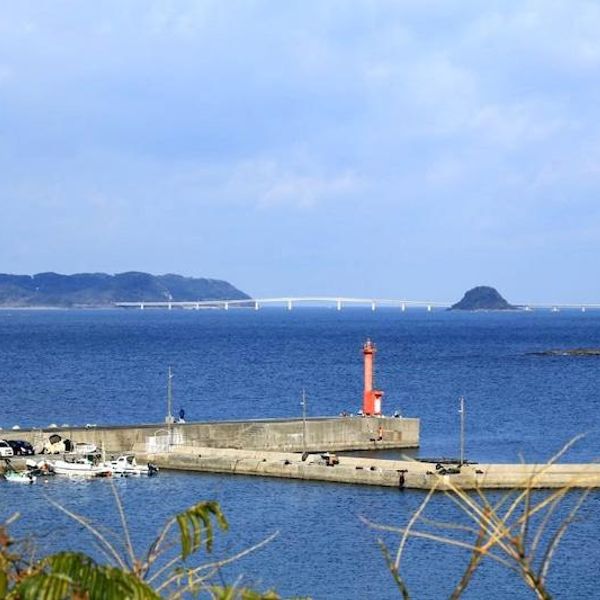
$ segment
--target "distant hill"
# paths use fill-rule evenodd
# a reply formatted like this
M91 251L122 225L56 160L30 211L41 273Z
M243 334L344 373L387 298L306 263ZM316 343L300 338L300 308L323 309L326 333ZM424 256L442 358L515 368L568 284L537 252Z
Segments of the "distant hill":
M88 273L65 275L50 272L33 275L18 275L0 274L0 307L104 307L120 301L194 301L228 299L246 299L251 298L226 281L202 278L194 278L171 274L157 276L141 272L129 272L112 275L103 273Z
M487 286L478 286L466 292L460 301L451 306L449 310L462 310L466 311L485 310L516 310L518 307L509 304L499 293L495 288Z

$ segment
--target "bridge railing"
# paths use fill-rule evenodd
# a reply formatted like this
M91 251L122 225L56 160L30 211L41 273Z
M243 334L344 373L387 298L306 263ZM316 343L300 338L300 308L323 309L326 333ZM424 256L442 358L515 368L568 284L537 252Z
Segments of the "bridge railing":
M115 307L144 309L149 308L156 308L171 309L175 308L192 309L220 309L227 310L235 308L244 308L257 310L266 306L279 306L291 310L297 306L333 306L338 310L350 306L363 306L375 310L380 307L397 308L403 311L410 307L415 308L423 308L430 312L435 308L449 308L453 303L436 301L399 299L314 296L304 297L281 297L221 300L179 301L168 300L162 301L131 301L114 303ZM562 310L580 310L584 312L588 310L600 309L600 303L519 303L514 305L523 311L542 310L549 310L553 312L558 312Z

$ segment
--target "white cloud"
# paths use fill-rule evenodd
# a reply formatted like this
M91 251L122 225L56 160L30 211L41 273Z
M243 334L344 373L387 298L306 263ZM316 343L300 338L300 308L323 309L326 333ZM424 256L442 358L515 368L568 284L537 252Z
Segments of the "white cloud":
M470 22L465 39L468 48L477 51L486 47L513 56L514 60L526 63L533 59L542 59L554 67L594 67L600 64L600 6L596 1L586 0L529 0L525 2L500 4L498 8L482 11Z
M600 3L582 0L492 0L488 2L390 1L259 2L110 0L99 7L91 3L12 4L0 16L2 109L0 113L0 200L3 210L0 237L7 249L16 238L10 225L64 214L102 233L102 213L115 218L114 248L129 243L125 231L145 231L138 238L140 256L152 250L151 241L163 236L165 218L193 257L199 238L232 241L231 225L239 218L239 245L250 253L261 231L279 230L282 247L299 219L307 229L327 231L335 213L341 260L352 261L353 243L367 222L381 243L382 256L390 256L401 228L405 243L431 249L452 246L457 238L472 252L483 242L502 248L516 239L525 250L529 239L551 239L549 222L562 223L567 202L574 216L571 231L577 231L577 220L594 221L587 208L598 197L600 120ZM58 234L40 225L40 236L68 238L67 225ZM243 238L248 219L254 221L251 241Z
M306 165L292 167L283 165L276 160L256 159L241 162L236 168L233 175L226 185L228 189L227 196L238 194L261 209L280 207L289 207L303 209L312 208L324 202L347 199L360 189L360 179L351 171L323 174L313 167L308 169Z
M534 142L543 142L562 132L576 130L578 126L574 117L567 116L568 112L563 108L550 105L543 101L528 100L523 102L508 102L504 104L491 104L480 107L471 118L469 125L471 129L479 133L482 137L506 147L517 147Z

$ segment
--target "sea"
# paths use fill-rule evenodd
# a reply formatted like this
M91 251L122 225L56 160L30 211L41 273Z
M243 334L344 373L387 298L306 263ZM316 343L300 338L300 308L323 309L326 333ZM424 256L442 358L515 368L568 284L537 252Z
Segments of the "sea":
M421 419L421 446L412 456L457 457L460 450L459 397L465 397L465 457L476 462L545 462L577 436L583 433L561 460L571 462L594 461L600 456L600 357L543 356L539 352L550 349L600 346L600 311L476 313L388 309L347 308L341 311L317 308L242 310L0 310L0 426L4 428L58 425L161 423L166 415L167 368L172 367L174 410L184 409L188 421L302 416L301 396L305 390L308 416L338 415L343 411L357 413L362 400L362 345L368 337L376 343L376 386L384 391L383 411ZM309 597L317 599L388 599L401 597L383 559L382 543L395 558L401 536L396 530L406 525L427 496L422 491L229 475L164 472L154 478L79 482L56 479L24 487L0 481L0 523L18 513L10 531L19 539L33 540L40 553L75 548L105 561L91 534L57 508L57 504L94 522L120 543L124 539L114 494L122 501L135 551L142 555L168 518L201 500L218 500L229 522L229 531L218 533L213 556L199 555L198 561L221 559L247 549L276 533L275 539L222 569L217 580L276 590L284 597ZM546 583L555 598L600 598L596 567L600 561L600 492L591 491L557 547ZM402 553L401 571L413 598L448 598L468 562L468 550L429 539L409 538ZM517 572L486 557L467 588L463 598L534 598ZM451 498L439 492L429 500L415 529L473 541L477 534L443 527L443 521L470 525ZM558 531L560 520L580 497L579 492L570 492L557 512L544 542ZM491 492L490 502L502 501L504 492ZM401 450L384 454L399 458Z

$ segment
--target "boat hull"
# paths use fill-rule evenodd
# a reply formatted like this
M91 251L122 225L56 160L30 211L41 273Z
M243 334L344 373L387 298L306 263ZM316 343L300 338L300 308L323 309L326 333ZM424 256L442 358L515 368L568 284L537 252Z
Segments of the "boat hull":
M25 472L13 472L11 473L5 473L3 478L7 481L12 483L31 484L35 483L36 479L36 476L30 474Z

